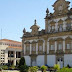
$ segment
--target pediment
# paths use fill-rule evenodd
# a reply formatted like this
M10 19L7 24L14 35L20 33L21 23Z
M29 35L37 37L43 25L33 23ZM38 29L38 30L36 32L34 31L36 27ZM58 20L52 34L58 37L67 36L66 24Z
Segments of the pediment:
M56 22L55 21L51 21L50 24L55 24Z
M57 22L59 23L63 23L63 20L61 19Z
M65 2L63 3L70 4L70 2L68 1L62 0L58 0L51 6L55 7L55 6L59 4L57 3Z
M61 38L59 38L55 40L59 41L63 41L63 39Z
M62 0L58 0L53 4L54 10L54 14L56 15L57 14L58 15L68 13L68 10L70 2L68 1Z
M72 38L70 38L69 36L64 40L72 40Z
M69 22L70 20L71 22L72 18L68 17L65 21Z
M30 44L30 42L28 41L26 41L25 44Z

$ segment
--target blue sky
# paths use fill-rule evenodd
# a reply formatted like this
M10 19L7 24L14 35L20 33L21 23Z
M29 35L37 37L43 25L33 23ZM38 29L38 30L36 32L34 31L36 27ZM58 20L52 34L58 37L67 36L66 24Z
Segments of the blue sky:
M30 28L34 23L35 18L37 20L37 24L41 27L40 30L43 29L45 29L45 23L44 18L46 14L46 9L49 8L49 11L52 12L53 12L53 6L52 8L53 3L57 0L0 0L0 40L1 38L1 28L2 30L2 38L5 39L3 38L19 41L21 41L20 37L22 37L24 27L25 29L26 27L26 31L31 31ZM67 0L70 1L71 3L71 0Z

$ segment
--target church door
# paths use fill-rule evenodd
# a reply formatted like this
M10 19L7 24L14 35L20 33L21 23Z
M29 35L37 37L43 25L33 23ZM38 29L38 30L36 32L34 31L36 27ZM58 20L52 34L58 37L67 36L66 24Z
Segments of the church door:
M60 64L60 68L63 68L63 59L61 58L58 59L58 64Z
M32 58L31 62L32 64L32 66L36 66L36 58L34 58L36 57Z

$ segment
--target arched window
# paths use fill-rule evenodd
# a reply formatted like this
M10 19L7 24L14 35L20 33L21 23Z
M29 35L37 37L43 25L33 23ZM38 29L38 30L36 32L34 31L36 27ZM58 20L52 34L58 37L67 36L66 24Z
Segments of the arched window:
M53 43L50 47L50 50L54 50L54 46Z
M60 44L62 43L58 44L58 50L62 50L62 44Z
M71 45L69 42L67 45L67 49L70 49Z
M35 46L32 46L32 51L35 51Z
M40 44L39 49L39 51L42 51L42 46Z
M63 30L63 20L60 19L58 22L58 28L59 32L62 32Z

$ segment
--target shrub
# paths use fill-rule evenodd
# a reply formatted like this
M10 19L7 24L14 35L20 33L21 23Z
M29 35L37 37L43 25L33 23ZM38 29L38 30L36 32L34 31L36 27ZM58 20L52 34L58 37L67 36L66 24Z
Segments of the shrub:
M28 66L26 65L21 65L20 68L20 72L28 72Z
M56 71L59 72L72 72L72 68L61 68L63 69Z
M19 67L22 65L26 65L24 57L22 57L19 62Z
M16 66L12 65L8 68L13 69L15 69L15 67Z
M20 71L21 72L28 72L28 66L26 65L24 57L22 57L19 62L19 66L18 67Z
M7 70L8 68L9 67L5 65L1 67L3 68L1 69Z
M54 69L59 70L60 69L60 65L59 64L55 64L54 67Z
M44 65L42 66L41 67L42 72L46 72L47 68L48 67Z
M0 65L0 70L1 72L2 68Z
M38 68L37 66L32 66L34 67L29 67L29 71L32 72L37 72Z

